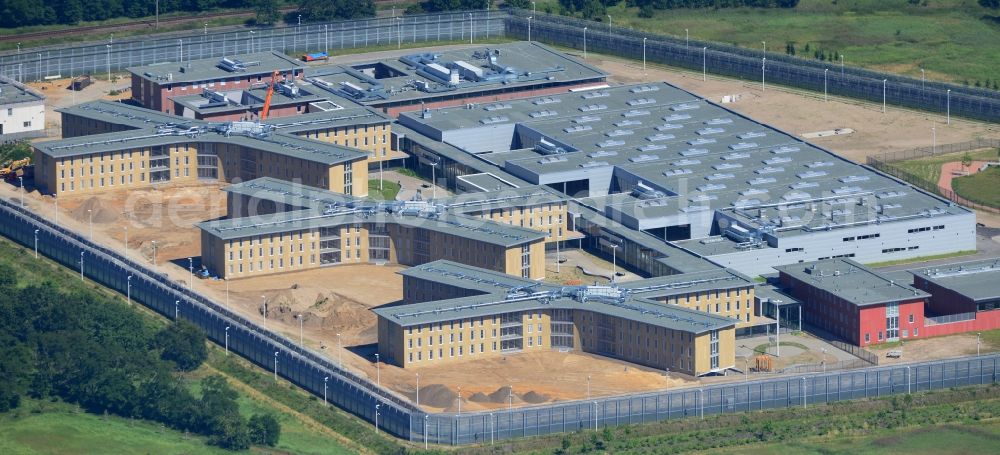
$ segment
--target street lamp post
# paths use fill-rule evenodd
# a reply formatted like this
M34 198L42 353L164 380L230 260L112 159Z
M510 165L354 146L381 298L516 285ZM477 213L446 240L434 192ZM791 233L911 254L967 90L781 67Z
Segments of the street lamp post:
M950 95L951 89L947 89L947 124L950 125Z
M328 386L328 382L329 376L325 376L324 379L324 405L328 404L327 395Z
M883 79L883 100L882 113L886 113L886 93L887 79Z
M159 4L159 0L155 0L155 24L154 28L158 30L158 17L159 7L158 9Z
M81 281L84 281L84 274L83 270L84 266L84 251L80 251L80 275Z
M473 44L474 28L474 24L473 17L472 13L468 13L468 15L470 22L470 44Z
M595 401L593 402L594 406L594 430L597 431L598 429L598 403Z
M643 44L642 52L643 62L643 70L645 74L646 68L646 43L647 39L648 38L644 37L642 42Z
M766 57L762 57L762 92L766 90L765 81L766 60Z
M19 187L20 197L21 207L24 208L24 193L25 193L23 181L23 177L19 175L18 180L19 178Z
M426 413L424 416L424 436L425 450L428 450L428 436L427 432L428 428L428 419L429 417ZM492 437L492 432L491 435Z
M491 445L494 444L494 431L495 427L494 420L494 414L490 412L490 427Z
M531 22L533 18L533 16L529 16L527 19L528 29L528 41L531 42Z
M828 68L824 70L824 102L828 101L828 92L827 88L828 84L827 85L828 77Z
M612 16L611 15L607 15L607 16L609 20L608 22L609 26L609 42L612 42L613 40L612 18Z
M175 300L175 321L177 321L179 317L179 300Z
M274 356L274 380L277 381L278 379L277 372L277 368L279 351L275 351Z
M375 429L377 435L378 433L378 421L380 404L376 404L375 407L375 416L374 414L375 422Z
M35 259L38 259L38 236L39 230L35 228L34 233L34 253Z
M379 353L375 353L375 359L377 374L377 384L380 388L380 358Z
M616 253L618 246L617 244L613 245L612 244L613 256L613 271L612 282L616 282L617 275L616 258Z
M689 46L689 31L686 27L685 32L685 43L686 47Z
M586 32L588 28L589 27L584 27L583 30L583 51L584 59L587 59L587 49Z
M698 389L699 407L699 414L701 419L704 419L704 398L703 393L704 395L703 389Z
M107 54L107 63L108 79L110 83L111 81L111 65L110 61L111 55L110 56L111 52L112 45L108 44L107 46L106 44Z
M922 68L920 69L922 78L921 77L922 86L922 90L926 89L925 88L925 83L926 79L925 72L924 68Z
M462 402L461 395L461 387L458 387L457 395L458 405L457 415L460 416L461 414L461 406Z
M193 258L189 257L188 259L189 263L189 288L193 288Z
M133 276L128 274L127 279L127 302L130 306L131 304L131 296L130 298L131 290L131 280Z
M229 336L228 332L230 328L230 326L226 326L225 329L225 352L227 356L229 354L228 349L228 344Z

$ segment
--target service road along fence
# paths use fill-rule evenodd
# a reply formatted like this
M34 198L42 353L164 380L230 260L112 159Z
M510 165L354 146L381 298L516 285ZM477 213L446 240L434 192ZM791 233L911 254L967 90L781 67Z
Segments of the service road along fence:
M225 344L227 328L229 349L269 371L276 368L279 375L322 398L326 381L328 401L370 422L374 422L377 404L379 429L412 442L456 445L483 443L505 439L691 417L820 404L855 399L996 382L1000 355L990 355L826 373L810 374L602 398L468 413L425 413L392 392L380 389L368 379L340 368L326 358L260 326L135 261L38 216L15 200L0 200L0 234L32 249L36 238L39 253L82 273L93 281L126 294L130 275L132 298L169 318L180 317L200 326L219 346Z

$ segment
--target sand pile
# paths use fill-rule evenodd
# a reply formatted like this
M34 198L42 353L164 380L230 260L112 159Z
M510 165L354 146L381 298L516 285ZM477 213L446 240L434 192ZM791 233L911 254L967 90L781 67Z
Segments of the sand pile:
M425 405L430 407L443 408L448 408L455 405L457 402L458 395L447 387L441 384L432 384L420 388L420 401L421 405ZM415 394L410 398L415 400Z
M550 401L551 397L547 395L538 393L534 391L529 391L529 392L521 396L521 399L527 403L536 404L542 403Z
M94 223L111 223L119 219L119 214L113 209L106 207L104 203L99 199L95 197L90 197L79 206L71 211L70 214L73 218L81 222L91 222L91 218Z
M483 402L490 402L489 397L485 394L482 392L477 392L469 396L468 400L472 402L482 403Z

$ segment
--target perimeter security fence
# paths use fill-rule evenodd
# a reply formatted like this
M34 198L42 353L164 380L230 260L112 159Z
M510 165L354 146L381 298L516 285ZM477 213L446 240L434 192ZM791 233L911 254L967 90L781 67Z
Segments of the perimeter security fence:
M312 393L368 421L377 423L379 428L395 436L418 443L458 445L491 442L505 439L680 418L817 404L911 392L997 382L1000 354L841 372L784 377L630 395L461 414L422 412L404 399L332 363L329 359L267 330L186 287L118 252L97 244L33 213L16 200L0 200L0 233L68 267L79 268L82 275L122 293L169 318L182 318L198 325L216 343L285 378Z
M896 162L991 148L1000 150L1000 139L979 138L974 140L958 143L935 145L871 156L866 158L867 165L922 189L941 196L953 202L975 209L996 213L1000 213L1000 208L981 204L965 199L950 189L939 186L939 182L929 180L894 164ZM957 157L955 161L959 161L962 157Z
M291 54L324 51L335 54L337 50L397 45L405 43L452 41L474 42L480 40L503 37L507 13L494 10L373 18L285 27L266 28L218 33L195 33L167 38L129 39L96 44L35 51L27 50L17 53L0 56L0 74L22 81L37 81L49 78L70 77L85 74L101 75L137 66L230 56L255 52L277 51Z
M953 115L994 122L1000 121L1000 92L918 79L892 74L845 66L841 63L800 58L784 54L738 47L721 43L692 40L659 34L647 33L614 26L612 22L596 22L555 15L534 13L529 10L513 10L505 25L508 38L527 39L529 26L532 40L583 50L613 55L699 71L753 81L764 87L770 83L810 90L830 96L839 96L938 113L945 117Z

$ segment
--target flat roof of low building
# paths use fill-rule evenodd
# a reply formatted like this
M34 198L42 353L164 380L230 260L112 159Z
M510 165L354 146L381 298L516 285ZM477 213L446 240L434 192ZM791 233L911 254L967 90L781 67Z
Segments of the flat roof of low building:
M37 102L44 102L45 97L32 89L12 79L0 75L0 106L5 106L17 104Z
M169 124L198 124L196 120L184 118L126 103L103 100L96 100L57 109L55 110L60 113L84 117L95 120L129 127L137 129Z
M481 173L458 176L457 179L465 183L476 190L481 191L496 191L509 188L516 188L517 185L500 178L493 174L488 173Z
M620 283L619 287L626 289L631 293L646 298L659 298L715 290L724 290L749 287L753 287L755 283L749 278L732 270L719 268L717 269L662 276Z
M768 284L758 284L755 289L755 299L761 302L765 302L780 306L799 304L802 302L776 288L775 286Z
M179 61L169 61L147 65L127 68L128 71L134 75L161 85L188 84L194 82L210 81L214 82L243 75L247 77L261 75L269 75L276 70L282 72L305 68L303 63L276 51L269 51L238 55L229 57ZM228 60L229 64L222 64L223 60Z
M515 87L591 81L600 82L606 78L607 73L584 62L576 60L537 42L514 42L435 52L416 53L397 58L350 64L335 64L307 67L306 72L307 79L322 87L367 105L391 103L410 104L425 98L460 95L482 91L513 91ZM451 69L460 72L456 81L451 79Z
M975 302L1000 299L1000 258L963 262L909 270L914 275L964 296Z
M403 277L409 277L476 291L486 294L497 293L505 293L513 289L530 287L540 289L554 289L556 286L491 270L481 268L446 260L438 260L432 262L410 267L399 272Z
M929 294L904 283L898 283L850 259L838 258L773 267L778 271L788 275L805 284L830 293L857 306L865 306L928 298Z

